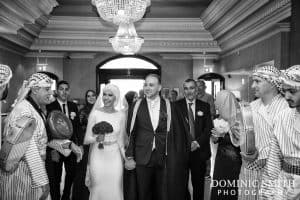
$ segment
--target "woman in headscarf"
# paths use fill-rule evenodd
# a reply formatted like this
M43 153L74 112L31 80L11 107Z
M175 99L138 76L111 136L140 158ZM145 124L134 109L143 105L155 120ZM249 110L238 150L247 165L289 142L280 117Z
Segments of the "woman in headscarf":
M77 172L73 186L73 192L72 199L75 200L84 200L89 198L89 191L85 184L85 180L87 164L88 160L89 149L89 145L84 145L84 152L83 157L77 168ZM91 111L96 101L96 92L93 90L87 90L85 94L85 100L86 104L85 105L79 112L79 116L82 134L80 134L84 137L86 130L86 129L88 122L88 118Z
M84 145L91 144L87 172L86 183L90 191L90 200L96 200L100 199L111 200L123 200L123 159L125 158L124 139L126 132L125 127L126 117L123 111L115 109L120 99L120 92L117 86L108 83L104 88L102 94L98 98L90 114L84 140Z
M222 90L217 94L215 103L216 107L219 112L219 118L214 120L215 128L212 129L212 136L214 141L218 144L218 148L215 161L213 178L212 187L211 200L233 200L238 198L238 193L237 180L239 179L239 175L242 162L241 160L239 144L239 137L230 132L230 128L234 125L237 119L236 117L239 107L237 100L233 93L226 90ZM231 183L235 184L235 187L229 184ZM224 180L225 182L225 188L224 185Z

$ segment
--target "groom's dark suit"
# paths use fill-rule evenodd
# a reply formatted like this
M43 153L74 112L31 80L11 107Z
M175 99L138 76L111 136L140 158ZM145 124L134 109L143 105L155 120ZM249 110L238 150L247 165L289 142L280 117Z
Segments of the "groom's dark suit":
M65 166L66 174L63 195L61 200L69 199L71 187L73 183L76 172L76 165L77 167L76 157L73 151L68 157L64 157L61 153L60 156L59 162L52 161L51 154L52 149L47 146L46 163L46 169L48 174L50 187L50 192L52 200L60 200L60 185L62 173L62 165L64 162ZM75 103L67 101L66 107L67 105L68 114L73 126L73 134L70 140L78 145L82 145L83 140L83 136L79 136L80 130L79 119L77 106ZM58 101L57 100L47 106L47 113L49 114L51 111L56 110L63 111ZM48 135L50 141L51 139L51 135Z
M160 104L158 124L154 131L150 115L148 107L147 100L143 99L141 103L137 112L136 118L133 129L130 136L130 142L126 152L126 157L133 157L136 162L137 182L138 196L140 200L164 200L166 195L165 188L166 184L165 183L166 146L167 126L167 112L166 103L164 99L160 99ZM128 113L128 127L129 129L132 120L133 110ZM155 149L153 149L153 143L155 140Z
M211 154L210 145L210 135L212 127L213 127L211 117L209 104L206 103L200 100L195 100L195 127L194 125L195 130L195 134L194 139L190 139L195 141L199 144L200 148L198 148L194 151L190 153L190 157L189 166L191 171L193 190L193 199L198 200L202 200L204 195L204 179L206 168L206 161L210 158ZM189 125L188 104L185 98L183 98L175 103L176 107L181 111L185 119L186 126L190 126Z

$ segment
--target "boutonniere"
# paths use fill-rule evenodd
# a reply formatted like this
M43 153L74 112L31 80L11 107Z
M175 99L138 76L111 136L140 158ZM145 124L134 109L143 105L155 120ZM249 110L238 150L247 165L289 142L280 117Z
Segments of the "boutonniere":
M76 113L75 112L71 112L70 115L70 117L73 121L76 116Z
M203 116L205 114L201 111L198 111L197 114L197 116Z

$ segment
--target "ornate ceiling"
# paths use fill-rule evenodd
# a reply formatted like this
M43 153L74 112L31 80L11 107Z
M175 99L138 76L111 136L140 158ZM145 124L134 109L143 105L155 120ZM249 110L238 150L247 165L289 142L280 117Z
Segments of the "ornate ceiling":
M209 54L220 54L224 55L250 42L254 42L261 38L269 36L279 31L289 31L288 19L291 14L291 0L165 0L152 0L143 20L136 23L137 33L146 40L140 52L155 52L165 54L172 53L177 55L181 53L198 54L205 52ZM0 48L5 48L23 54L31 54L39 50L55 52L86 52L90 53L101 52L113 52L107 38L115 34L117 27L102 20L97 14L96 10L91 4L91 0L13 0L0 0Z

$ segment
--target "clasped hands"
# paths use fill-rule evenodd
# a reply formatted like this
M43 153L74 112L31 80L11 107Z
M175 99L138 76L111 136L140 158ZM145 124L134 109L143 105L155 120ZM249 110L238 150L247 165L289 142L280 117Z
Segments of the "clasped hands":
M77 159L76 161L79 162L82 160L83 152L83 147L81 146L76 145L75 143L71 142L71 144L69 146L70 150L76 155ZM52 149L51 154L52 161L57 162L59 162L60 156L58 151L57 150L53 150Z

